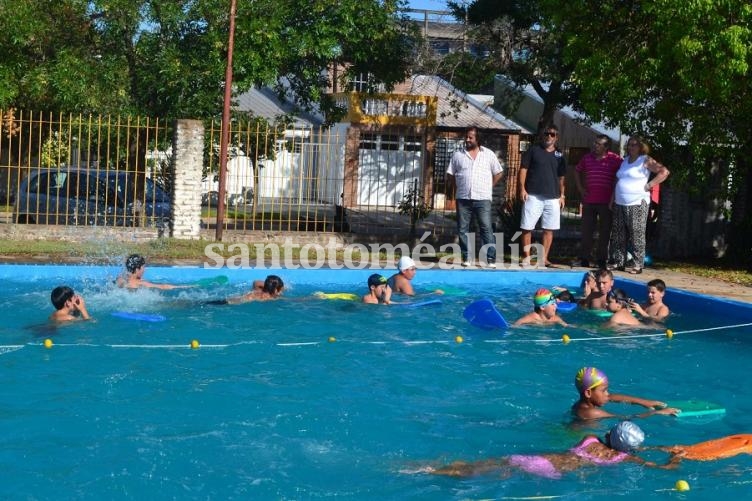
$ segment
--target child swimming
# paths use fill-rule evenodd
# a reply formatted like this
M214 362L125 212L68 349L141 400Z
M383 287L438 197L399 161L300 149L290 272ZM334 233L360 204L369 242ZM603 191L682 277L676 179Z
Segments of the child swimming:
M582 367L575 376L575 385L580 396L578 401L572 407L572 414L577 419L585 420L620 417L625 418L608 412L601 408L609 402L628 403L642 406L650 410L631 417L636 418L648 417L655 414L668 415L677 415L680 411L674 408L669 408L664 402L652 400L621 394L609 394L609 382L606 374L594 367Z
M641 305L633 301L630 303L631 309L644 318L659 322L663 322L670 313L670 308L662 301L665 294L666 286L664 281L660 279L655 279L647 282L647 302Z
M623 326L646 326L632 314L630 306L630 299L622 289L613 289L607 295L607 300L606 309L613 314L603 325L608 328Z
M557 315L557 298L547 289L542 288L537 290L533 297L534 311L518 319L513 325L518 326L528 324L556 324L564 326L569 326L566 322Z
M644 440L644 432L636 425L629 421L622 421L613 427L602 440L594 435L589 435L565 452L534 455L513 455L474 462L457 461L439 468L425 467L417 471L419 472L456 477L465 477L493 473L497 473L504 477L508 476L514 471L520 471L534 475L551 479L559 479L565 473L577 470L582 467L595 465L600 466L612 465L628 461L655 467L655 463L648 462L632 454L633 450L640 446Z
M50 321L58 323L80 320L89 320L90 317L83 297L75 293L73 289L67 286L60 286L53 289L51 293L51 301L56 311L51 314Z
M379 274L373 274L369 276L367 283L369 290L369 292L362 297L362 303L369 304L390 304L392 291L388 284L388 280L383 276Z
M256 280L254 281L252 290L243 295L230 297L226 300L227 304L238 304L253 301L262 301L278 299L284 290L284 283L281 277L274 275L268 275L264 281Z
M125 262L126 274L119 276L116 280L116 284L120 287L131 289L136 289L141 287L148 288L155 288L164 290L195 287L195 285L177 285L161 283L155 283L142 279L146 268L146 261L144 257L138 254L132 254L127 257Z

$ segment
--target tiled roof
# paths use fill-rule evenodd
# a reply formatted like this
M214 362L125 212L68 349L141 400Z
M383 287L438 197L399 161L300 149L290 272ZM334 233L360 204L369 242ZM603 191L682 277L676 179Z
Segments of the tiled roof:
M485 104L457 89L448 82L437 76L414 75L405 82L394 87L394 93L434 96L438 98L437 127L452 128L464 128L472 126L476 126L482 129L489 129L520 132L527 135L533 132L496 111L490 106Z

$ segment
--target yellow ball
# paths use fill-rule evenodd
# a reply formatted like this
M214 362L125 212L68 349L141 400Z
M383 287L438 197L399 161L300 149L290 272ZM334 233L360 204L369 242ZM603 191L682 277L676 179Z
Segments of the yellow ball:
M683 480L678 480L675 485L676 490L679 491L689 491L690 487L687 481Z
M671 329L667 329L666 331L666 335L668 339L672 339L673 335L673 331Z
M569 336L566 334L565 333L562 337L562 340L564 344L568 344L571 340Z
M463 337L458 335L455 338L456 343L462 343L464 341Z
M49 339L45 339L43 344L45 348L52 348L53 344L53 342L52 340L48 338Z
M194 340L191 341L190 346L193 349L197 349L201 346L200 345L199 341L194 339Z
M334 336L330 336L327 341L331 343L336 342L336 338Z

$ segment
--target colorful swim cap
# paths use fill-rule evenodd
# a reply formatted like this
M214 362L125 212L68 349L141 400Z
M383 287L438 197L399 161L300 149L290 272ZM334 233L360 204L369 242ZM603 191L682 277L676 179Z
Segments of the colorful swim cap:
M556 301L554 296L548 289L542 288L537 290L534 296L534 305L537 307L544 307Z
M575 385L578 391L582 393L587 390L590 390L600 385L608 383L608 378L602 371L594 367L582 367L577 373L575 379Z
M637 425L630 421L621 421L610 430L607 436L607 441L610 447L621 452L629 452L638 447L644 442L645 434Z

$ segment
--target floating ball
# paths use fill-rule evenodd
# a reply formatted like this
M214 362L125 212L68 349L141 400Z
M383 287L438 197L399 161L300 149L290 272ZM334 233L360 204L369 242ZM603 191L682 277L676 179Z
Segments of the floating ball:
M674 333L673 332L671 329L667 329L666 331L666 335L668 339L672 339Z
M678 480L675 485L676 490L682 492L691 490L690 489L690 487L687 481L683 480Z
M455 338L456 343L462 343L464 341L463 337L458 335Z
M649 255L645 255L644 260L644 265L646 266L650 266L653 264L653 260L651 256Z
M328 339L328 342L332 343L336 341L336 338L334 336L330 336Z
M566 334L565 333L562 337L562 340L565 345L569 343L571 341L570 337Z
M54 344L52 340L48 338L44 340L43 344L45 348L52 348L53 344Z
M194 340L191 341L190 346L193 349L197 349L201 346L200 345L199 341L194 339Z

